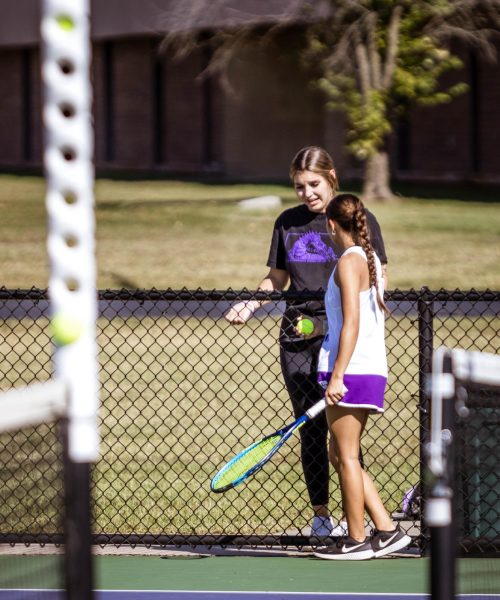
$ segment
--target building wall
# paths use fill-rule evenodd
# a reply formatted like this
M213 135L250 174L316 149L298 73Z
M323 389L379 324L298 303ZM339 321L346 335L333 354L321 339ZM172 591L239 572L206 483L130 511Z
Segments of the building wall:
M294 62L268 47L264 49L251 45L233 60L229 72L229 80L233 90L226 94L224 116L224 163L226 172L233 176L239 175L248 179L286 178L292 156L303 146L315 144L320 145L325 143L324 112L319 95L312 92L304 73L298 70Z
M106 117L112 120L113 140L113 145L110 163L118 165L122 168L146 169L152 167L152 89L151 80L152 74L151 45L149 39L118 40L113 44L112 53L112 82L113 88L111 114Z
M29 45L33 46L39 43L40 35L40 0L5 0L1 3L0 34L0 47L21 47Z
M23 77L22 58L22 52L11 50L0 52L0 69L3 93L1 94L0 115L0 165L15 165L23 162L22 134L23 128L23 116L21 106Z
M197 0L117 0L89 0L92 38L98 40L158 35L166 31L200 30L219 27L232 27L242 25L263 25L288 20L303 21L305 17L300 6L287 0L239 0L233 3L214 3L210 11ZM0 46L22 46L28 44L38 44L40 40L40 26L41 0L3 0L1 7L0 32ZM328 14L329 9L323 0L308 0L307 19L321 18Z
M491 62L483 61L477 63L477 78L478 84L477 103L478 107L477 132L478 158L479 167L476 179L500 182L500 116L499 112L500 100L500 62ZM498 47L500 57L500 43Z
M447 74L445 82L449 84L464 80L469 86L469 92L454 99L449 103L434 107L420 107L412 110L408 131L408 164L406 169L396 169L396 175L402 178L425 179L483 181L500 182L500 142L498 134L500 127L500 116L497 109L500 101L500 64L490 62L471 53L454 49L464 62L464 71Z
M229 179L281 179L286 178L291 157L302 145L323 144L333 155L342 180L361 175L360 166L344 150L345 130L342 115L326 111L319 95L311 90L304 73L297 68L295 62L277 46L252 44L244 49L232 60L228 75L233 91L224 91L217 79L201 77L209 58L200 51L179 61L161 51L159 35L105 37L94 40L92 74L94 87L95 155L97 169L136 170L199 174L215 172ZM395 177L412 179L500 181L499 134L500 64L488 63L464 52L465 75L471 86L471 92L444 106L414 109L403 136L401 130L392 137L392 161ZM32 43L19 46L0 43L0 79L3 85L0 100L0 168L41 166L42 159L41 93L39 51ZM464 74L448 75L451 80ZM22 39L31 39L27 30Z
M470 136L471 132L470 105L470 94L463 94L454 99L449 103L433 107L422 107L412 110L410 133L410 149L409 170L416 174L421 174L430 178L438 177L445 179L455 179L458 173L470 175L472 169ZM447 74L444 78L443 85L448 86L461 80L457 72ZM461 56L465 64L465 72L468 77L469 67L467 56Z
M204 143L203 136L205 124L204 115L203 93L205 84L198 78L204 67L203 58L199 52L180 62L168 56L160 56L160 63L162 70L163 94L163 102L161 107L162 145L161 165L175 171L192 171L203 170L204 164Z
M158 170L193 173L221 169L222 155L222 109L223 99L216 81L199 79L207 60L198 51L180 62L161 51L159 39L150 37L127 40L103 41L95 44L93 63L94 105L96 140L96 163L98 168L110 168L140 170Z
M41 80L39 54L36 48L28 47L20 49L8 49L0 51L0 79L2 83L2 92L0 96L0 166L18 167L41 164L42 133L41 120Z

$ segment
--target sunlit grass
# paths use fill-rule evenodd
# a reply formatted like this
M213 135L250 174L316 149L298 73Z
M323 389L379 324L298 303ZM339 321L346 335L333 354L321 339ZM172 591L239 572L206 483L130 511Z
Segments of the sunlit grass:
M134 181L98 180L96 186L98 288L151 288L226 289L255 288L265 273L271 233L279 210L248 212L240 210L237 200L274 193L283 199L283 208L296 202L292 188L286 184L212 184L166 180ZM419 186L405 189L406 196L396 203L371 205L382 227L389 260L389 287L403 289L423 287L454 289L500 289L500 212L496 203L478 189L475 198L485 197L485 202L452 198L439 199L443 189L436 188L435 199L425 187L426 197L418 198ZM44 203L45 184L41 178L0 175L0 206L4 208L0 239L0 258L3 268L2 284L9 288L47 287L48 265L46 254L46 217ZM459 196L460 190L453 187L452 192Z
M215 495L209 491L210 477L238 450L289 421L293 417L278 363L277 321L269 317L239 329L209 318L160 318L99 319L102 458L94 469L95 531L111 533L264 533L306 528L311 515L300 464L298 435L253 479L227 494ZM98 288L254 288L265 273L270 238L277 211L245 212L238 207L238 199L276 193L290 207L295 201L289 185L222 185L168 181L99 181L96 186ZM394 204L370 206L381 223L388 252L390 288L500 289L500 212L494 202L467 202L454 199L413 198L409 196ZM390 511L398 509L405 491L420 480L418 357L418 325L414 318L404 317L387 320L387 341L390 369L385 415L372 418L362 444L366 462ZM4 176L0 176L0 206L4 208L0 239L3 285L8 288L47 287L45 187L42 178ZM52 348L45 319L16 321L12 319L0 323L1 389L50 378ZM434 319L435 342L499 353L498 318L438 317ZM336 477L332 473L331 510L340 517L340 498Z

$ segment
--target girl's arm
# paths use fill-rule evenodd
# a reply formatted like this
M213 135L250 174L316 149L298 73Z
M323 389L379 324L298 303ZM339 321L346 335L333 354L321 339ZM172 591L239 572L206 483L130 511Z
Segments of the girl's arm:
M249 320L257 309L265 303L257 300L247 300L236 304L228 310L225 316L226 320L233 324L242 324ZM267 276L263 279L258 287L258 290L270 292L275 291L282 291L286 286L290 277L286 270L271 268Z
M367 262L356 254L350 254L339 260L335 275L336 281L340 289L343 318L343 325L340 333L339 348L331 378L326 390L325 396L328 404L332 405L339 401L344 394L343 384L343 378L355 348L359 333L360 311L360 300L359 295L362 288L362 281Z

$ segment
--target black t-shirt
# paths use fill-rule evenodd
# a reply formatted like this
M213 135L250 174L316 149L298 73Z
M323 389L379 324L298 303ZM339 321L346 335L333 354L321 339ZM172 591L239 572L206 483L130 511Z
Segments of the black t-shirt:
M304 205L298 205L283 212L277 219L274 226L267 266L287 271L290 279L289 289L295 291L309 291L326 290L329 278L338 258L335 253L327 228L325 215L312 212ZM293 341L298 339L293 330L293 324L299 315L321 316L325 314L324 303L316 301L296 301L288 303L284 317L280 339ZM382 264L388 263L380 227L375 217L370 211L366 210L368 226L372 245Z

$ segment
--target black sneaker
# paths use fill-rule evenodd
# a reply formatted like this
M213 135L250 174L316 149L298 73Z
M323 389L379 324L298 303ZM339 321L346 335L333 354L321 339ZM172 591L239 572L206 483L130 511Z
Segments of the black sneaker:
M373 558L375 556L373 548L372 549L371 539L367 537L363 542L359 542L347 536L340 539L335 545L322 547L314 551L314 555L319 558L334 560L365 560Z
M399 525L392 531L379 531L375 529L371 538L371 542L375 557L379 557L384 556L402 549L408 546L411 542L411 537L402 531L401 532Z

